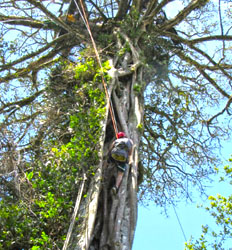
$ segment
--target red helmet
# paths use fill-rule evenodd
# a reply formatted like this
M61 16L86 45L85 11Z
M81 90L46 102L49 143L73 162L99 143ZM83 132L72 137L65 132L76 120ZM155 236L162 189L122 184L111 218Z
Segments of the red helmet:
M123 132L120 132L118 133L117 134L117 138L127 137L125 136L127 135Z

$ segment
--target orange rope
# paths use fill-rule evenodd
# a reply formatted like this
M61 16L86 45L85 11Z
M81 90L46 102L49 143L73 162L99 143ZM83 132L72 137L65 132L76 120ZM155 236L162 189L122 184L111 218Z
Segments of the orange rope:
M92 35L92 33L89 24L86 14L83 4L82 0L80 0L81 7L83 12L83 16L81 12L80 14L86 26L92 42L93 46L97 59L99 65L101 69L101 77L103 86L105 91L106 97L108 99L109 105L109 109L113 125L116 137L117 138L118 138L117 134L118 132L115 118L113 112L113 111L110 100L108 92L106 85L106 84L103 73L103 68L102 66L100 57L97 49L96 44ZM78 9L79 9L79 7L75 0L74 0L76 4ZM83 18L84 15L84 20ZM79 11L80 13L80 10Z

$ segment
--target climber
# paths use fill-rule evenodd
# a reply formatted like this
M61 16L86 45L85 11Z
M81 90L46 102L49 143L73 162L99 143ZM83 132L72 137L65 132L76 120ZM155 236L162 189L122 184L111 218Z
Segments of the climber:
M113 142L110 148L109 153L108 163L113 162L116 166L118 171L117 172L116 184L115 185L112 189L113 194L116 194L119 188L125 171L126 171L127 165L127 164L131 164L133 160L132 158L133 144L132 140L127 138L125 133L120 131L117 135L117 139Z

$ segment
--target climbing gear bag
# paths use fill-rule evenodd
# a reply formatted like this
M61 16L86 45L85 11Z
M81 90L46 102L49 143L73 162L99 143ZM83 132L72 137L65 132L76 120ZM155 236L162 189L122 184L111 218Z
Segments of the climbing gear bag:
M126 162L127 160L127 152L126 154L125 150L117 149L114 148L111 153L111 157L115 160L121 162Z
M125 141L126 140L122 140L118 139L119 140L116 140L114 147L111 152L111 157L115 160L121 162L127 162L128 158L128 147Z

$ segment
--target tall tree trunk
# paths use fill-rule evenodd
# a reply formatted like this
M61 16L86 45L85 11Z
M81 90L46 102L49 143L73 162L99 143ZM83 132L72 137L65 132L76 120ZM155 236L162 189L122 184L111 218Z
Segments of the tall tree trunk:
M140 139L140 132L142 128L143 108L143 94L143 86L141 86L141 92L134 92L135 85L143 82L143 71L142 67L137 67L139 63L137 54L138 48L136 49L131 45L131 53L127 52L123 57L123 61L116 58L110 60L112 68L109 73L111 77L111 82L108 89L112 107L113 108L118 129L125 132L132 140L134 144L133 153L133 162L126 170L121 184L118 191L117 195L113 195L111 190L116 181L117 171L116 167L111 163L107 163L107 157L110 145L116 137L112 132L112 118L109 114L109 106L110 100L107 100L106 116L102 124L102 132L99 155L100 160L99 164L96 168L96 172L89 185L85 187L86 198L82 198L80 208L77 216L78 220L72 234L69 249L83 250L106 249L116 250L123 249L127 250L132 248L137 218L137 170L139 159L139 155L138 151Z

